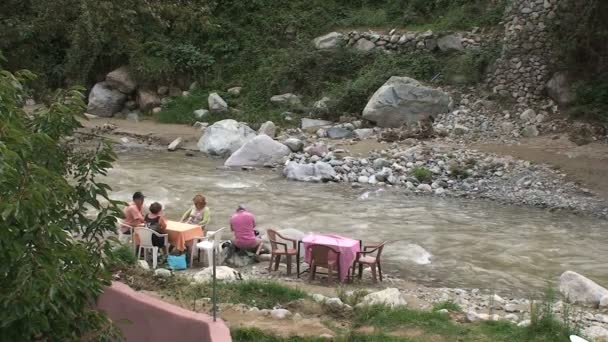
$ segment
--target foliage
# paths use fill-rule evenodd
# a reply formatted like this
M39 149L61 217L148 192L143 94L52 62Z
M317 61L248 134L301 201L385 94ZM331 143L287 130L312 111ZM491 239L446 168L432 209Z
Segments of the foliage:
M606 75L594 77L590 80L583 80L579 81L573 86L576 93L576 102L570 110L570 112L574 117L583 119L596 120L604 122L608 122L608 81L606 81Z
M428 168L424 167L417 167L413 170L413 174L415 178L419 181L423 183L429 183L432 179L432 173Z
M109 187L97 180L96 176L105 174L114 159L114 155L109 145L103 142L91 144L89 149L81 148L86 142L73 136L80 125L75 116L84 109L83 94L77 89L57 92L49 106L29 116L21 109L25 82L33 78L32 74L24 71L13 74L0 68L0 208L0 253L3 261L0 267L0 286L4 290L0 300L0 341L75 341L84 339L105 340L117 337L117 333L108 319L93 307L96 298L110 281L105 255L110 251L110 244L103 236L114 229L116 210L108 195ZM102 206L100 199L110 202L110 206Z
M118 244L112 248L108 257L109 261L108 261L110 269L119 269L129 267L133 265L137 262L137 259L132 246L128 244Z
M443 71L446 79L449 83L459 85L469 85L478 83L482 81L487 69L500 55L500 49L496 46L492 48L482 49L470 49L461 54L455 54L447 58Z

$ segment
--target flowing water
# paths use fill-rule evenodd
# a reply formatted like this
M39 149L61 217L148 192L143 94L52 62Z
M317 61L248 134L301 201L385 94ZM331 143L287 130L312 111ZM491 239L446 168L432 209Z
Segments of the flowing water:
M198 192L204 193L212 213L211 229L226 226L229 217L239 203L243 203L256 215L259 228L295 228L305 232L334 233L366 241L398 240L385 247L383 268L387 273L430 286L473 287L520 292L539 290L553 284L564 270L574 270L608 286L608 225L605 221L562 214L556 214L538 209L503 206L496 203L406 195L399 189L354 189L343 184L313 184L287 181L275 170L239 171L220 170L221 161L197 157L187 158L181 153L132 151L119 154L119 160L109 173L107 181L113 188L113 198L127 201L134 191L144 191L147 204L157 201L162 203L169 218L177 219L190 206L193 195ZM412 261L412 248L405 248L409 243L424 247L432 256L429 264L422 265Z

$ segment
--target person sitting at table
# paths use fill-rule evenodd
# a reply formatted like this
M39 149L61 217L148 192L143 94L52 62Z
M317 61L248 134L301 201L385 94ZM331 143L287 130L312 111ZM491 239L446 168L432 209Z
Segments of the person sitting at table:
M193 199L193 206L186 211L182 216L180 221L183 223L194 224L202 226L204 228L209 223L210 219L210 210L207 205L205 196L201 194L197 194Z
M232 241L233 245L239 249L251 251L256 251L262 240L256 237L255 230L256 224L254 215L246 210L246 209L243 205L239 205L236 211L231 217L230 222L231 229L234 234L234 238Z
M145 223L143 212L144 196L140 191L133 193L132 200L133 200L129 205L125 207L123 212L125 218L123 221L124 224L134 228L141 225ZM129 227L125 226L121 226L121 230L122 230L124 234L130 234Z
M159 202L155 202L150 205L149 209L150 213L146 215L144 219L145 223L145 227L159 233L164 234L167 227L167 223L166 220L162 214L162 206ZM161 248L165 248L165 241L163 237L152 235L152 245Z

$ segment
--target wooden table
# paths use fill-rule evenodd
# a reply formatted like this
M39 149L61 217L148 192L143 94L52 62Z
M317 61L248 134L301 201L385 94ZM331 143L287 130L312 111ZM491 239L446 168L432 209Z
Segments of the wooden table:
M186 251L186 243L196 238L202 237L204 236L204 232L201 226L199 225L188 224L175 221L167 221L167 227L166 232L168 235L170 244L180 251Z

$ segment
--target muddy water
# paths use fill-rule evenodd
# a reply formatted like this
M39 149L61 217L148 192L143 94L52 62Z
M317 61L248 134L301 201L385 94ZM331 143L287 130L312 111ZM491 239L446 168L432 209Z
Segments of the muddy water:
M246 204L256 216L259 228L295 228L305 232L334 233L367 241L395 240L385 248L384 267L387 273L409 280L432 286L471 287L522 292L542 289L555 282L561 272L571 269L608 286L608 222L528 208L515 208L492 203L410 196L406 196L401 190L353 189L342 184L311 184L285 181L277 171L268 170L246 171L230 171L217 169L221 161L197 157L185 158L183 153L143 152L119 153L119 160L109 174L107 181L114 189L115 199L128 200L134 191L144 191L147 203L161 201L169 218L177 219L189 205L194 193L203 192L212 211L211 229L226 226L229 216L240 202ZM432 255L430 264L417 264L408 244L415 244L423 247Z

